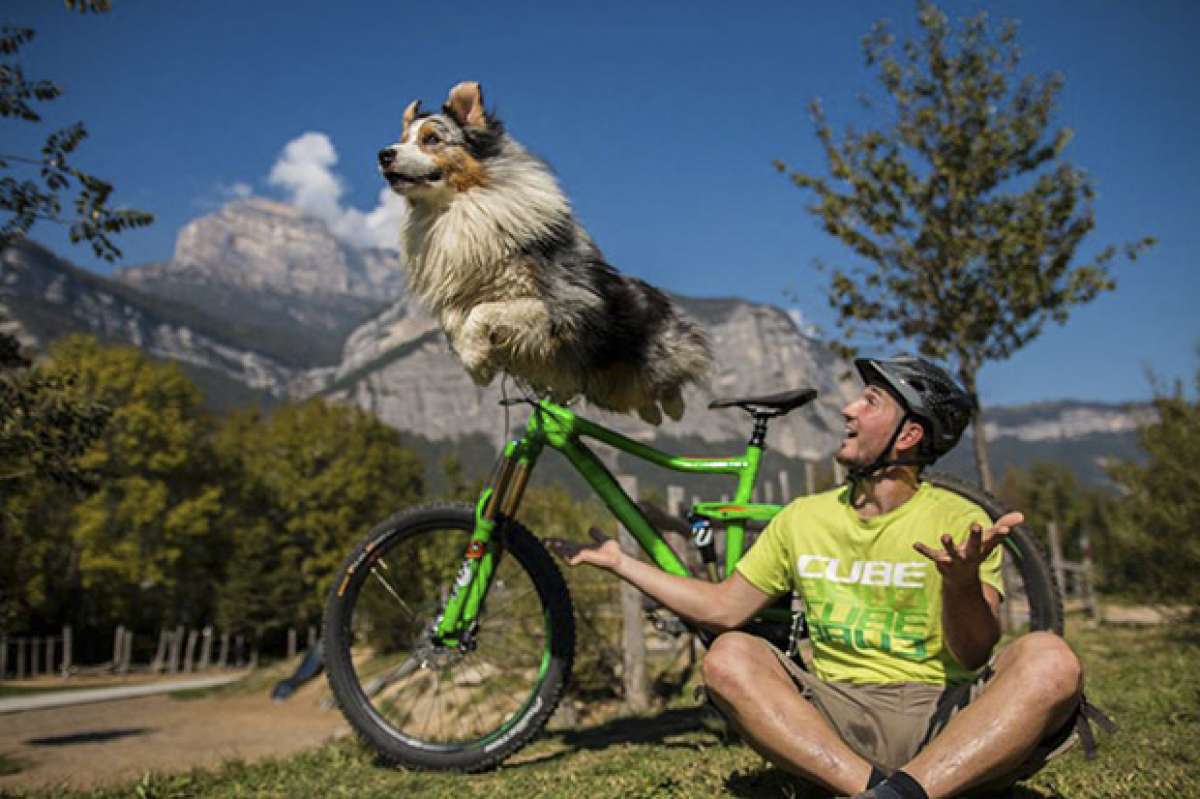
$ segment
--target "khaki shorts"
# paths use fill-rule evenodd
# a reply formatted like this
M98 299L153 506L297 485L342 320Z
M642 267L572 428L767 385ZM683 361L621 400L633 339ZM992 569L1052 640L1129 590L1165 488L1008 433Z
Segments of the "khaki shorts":
M990 662L972 682L954 686L913 683L868 685L822 681L802 668L777 648L764 641L778 657L808 702L814 705L849 747L882 771L889 773L908 763L943 730L954 716L980 695L994 675ZM985 790L995 790L1031 776L1050 760L1072 747L1078 738L1073 720L1038 744L1028 758L1010 774L989 784Z

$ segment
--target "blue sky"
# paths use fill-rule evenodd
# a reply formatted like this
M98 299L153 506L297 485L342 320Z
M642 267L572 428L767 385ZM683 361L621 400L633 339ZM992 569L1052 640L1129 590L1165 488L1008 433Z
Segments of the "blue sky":
M72 16L51 0L18 0L5 5L2 20L38 29L21 57L27 76L54 79L67 92L42 108L47 124L39 129L5 120L2 150L35 150L50 126L85 120L91 134L76 158L78 165L117 183L117 202L155 212L155 226L119 238L128 265L169 258L180 226L242 192L294 200L300 191L350 237L378 236L386 219L374 157L398 133L402 108L417 96L435 107L459 80L478 80L515 137L554 165L579 214L615 266L675 292L700 296L734 296L796 308L811 324L834 330L815 259L845 264L846 252L805 212L806 196L770 167L776 157L806 171L825 171L805 106L819 96L833 122L864 122L856 95L879 92L861 57L859 42L874 20L887 16L900 34L915 28L914 5L902 2L815 3L639 2L336 3L307 1L171 3L115 0L112 14ZM942 5L954 19L986 7L993 17L1021 20L1022 73L1062 72L1066 79L1056 122L1076 131L1066 156L1095 179L1097 223L1080 255L1151 234L1160 243L1136 264L1117 263L1118 290L1076 311L1065 327L1054 326L1009 361L986 366L980 377L985 402L1008 404L1066 397L1120 402L1150 396L1146 370L1188 382L1198 366L1200 275L1193 263L1200 248L1200 150L1194 140L1200 125L1200 5L1192 2L955 2ZM111 270L83 248L70 249L61 231L42 224L32 237L97 272Z

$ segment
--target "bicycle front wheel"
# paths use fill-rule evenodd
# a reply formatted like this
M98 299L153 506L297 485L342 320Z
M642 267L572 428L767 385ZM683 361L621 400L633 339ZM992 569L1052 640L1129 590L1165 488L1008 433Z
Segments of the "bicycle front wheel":
M436 504L401 512L376 528L340 569L326 606L324 627L328 678L343 714L363 739L390 762L418 769L476 771L491 768L529 742L549 720L567 684L574 652L573 610L565 582L541 542L515 520L498 524L495 535L502 536L503 552L476 623L454 646L436 642L431 633L459 571L475 524L472 508L461 504Z

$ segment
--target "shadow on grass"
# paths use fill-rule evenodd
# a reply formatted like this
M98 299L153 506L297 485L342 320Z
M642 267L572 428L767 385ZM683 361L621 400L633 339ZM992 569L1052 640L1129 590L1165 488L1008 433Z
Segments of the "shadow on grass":
M669 748L695 749L693 745L666 741L670 737L684 733L709 730L717 741L722 737L706 720L709 711L702 707L668 709L654 716L621 717L594 726L573 730L561 730L544 734L542 739L564 743L565 748L546 755L524 759L520 763L510 764L505 768L515 768L551 762L584 750L601 750L619 744L653 744Z
M726 779L724 787L729 794L744 799L762 799L783 797L787 799L829 799L837 795L803 782L773 767L764 767L756 770L735 771ZM1057 794L1048 794L1023 786L1017 786L1006 792L988 794L986 799L1063 799ZM978 799L985 799L981 794Z

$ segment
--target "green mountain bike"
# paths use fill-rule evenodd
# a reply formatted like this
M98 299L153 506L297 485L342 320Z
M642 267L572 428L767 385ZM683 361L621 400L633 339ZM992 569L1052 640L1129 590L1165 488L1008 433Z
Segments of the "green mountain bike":
M802 389L769 396L717 400L709 408L740 407L752 416L753 428L745 453L724 458L675 457L630 439L548 401L524 399L533 408L523 436L508 443L476 505L435 503L402 511L373 529L338 571L326 606L323 637L329 681L343 713L357 732L388 761L419 769L478 771L494 767L534 738L549 720L566 688L573 663L575 628L572 601L560 570L539 539L517 520L523 493L545 447L560 451L638 542L651 562L674 575L689 575L686 565L582 439L590 438L666 469L687 473L727 475L737 483L732 502L701 502L690 508L696 543L710 549L713 526L725 529L725 553L717 577L730 575L745 549L747 525L768 521L783 506L751 502L770 420L802 407L816 397L816 390ZM1035 537L1019 526L1005 540L1010 575L1009 596L1028 600L1030 628L1062 631L1062 602ZM765 609L747 628L768 635L805 629L786 601ZM977 503L996 519L1003 511L998 502L978 489L942 476L926 478Z

